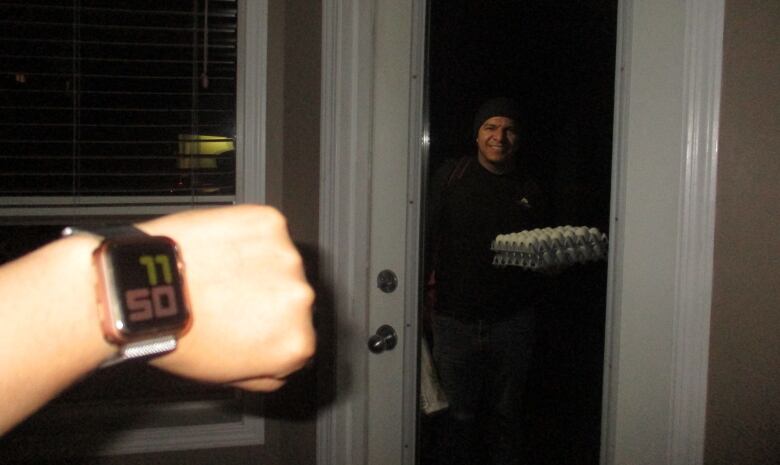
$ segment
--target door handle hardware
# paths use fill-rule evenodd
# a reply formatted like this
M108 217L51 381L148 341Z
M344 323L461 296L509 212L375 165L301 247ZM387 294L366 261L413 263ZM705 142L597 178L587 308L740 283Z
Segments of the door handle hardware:
M381 353L387 350L392 350L397 344L397 334L393 327L389 325L382 325L377 330L375 334L368 339L368 347L371 352L376 353Z

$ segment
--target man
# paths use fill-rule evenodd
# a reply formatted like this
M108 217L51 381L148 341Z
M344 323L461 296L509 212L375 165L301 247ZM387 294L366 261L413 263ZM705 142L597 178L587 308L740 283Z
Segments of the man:
M446 444L449 463L482 463L477 454L483 449L494 464L518 463L520 456L522 399L534 338L534 309L540 298L543 275L513 268L497 268L492 265L491 241L498 235L544 226L546 210L539 187L518 163L518 152L523 140L520 109L515 101L503 97L486 101L476 113L474 124L476 155L446 162L432 180L429 200L428 255L427 264L435 286L435 308L432 314L433 357L443 389L450 403L448 427L450 437Z

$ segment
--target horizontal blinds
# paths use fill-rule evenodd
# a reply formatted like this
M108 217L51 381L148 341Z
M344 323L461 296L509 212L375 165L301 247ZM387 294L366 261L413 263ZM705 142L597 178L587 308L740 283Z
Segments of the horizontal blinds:
M236 0L135 0L129 3L112 0L3 0L0 4L0 164L0 196L52 196L81 197L110 196L231 195L235 193L236 166L235 157L236 100L237 10Z

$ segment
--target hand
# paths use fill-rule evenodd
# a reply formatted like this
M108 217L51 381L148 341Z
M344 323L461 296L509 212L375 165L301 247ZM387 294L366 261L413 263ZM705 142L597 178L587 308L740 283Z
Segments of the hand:
M315 339L311 316L314 293L306 281L301 258L290 239L283 216L270 207L244 205L238 206L186 212L160 218L137 226L149 234L169 236L179 244L185 267L185 275L192 311L192 325L180 341L176 351L151 362L160 368L175 374L205 382L226 383L249 390L270 391L282 386L286 377L303 366L314 353Z

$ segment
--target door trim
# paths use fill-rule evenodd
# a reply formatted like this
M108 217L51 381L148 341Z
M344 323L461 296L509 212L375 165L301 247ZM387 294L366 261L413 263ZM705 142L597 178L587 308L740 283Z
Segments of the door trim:
M654 2L622 1L619 8L612 194L612 224L608 293L601 464L701 464L703 460L713 256L718 132L724 1L690 0L683 2L672 0Z
M321 345L318 349L318 394L321 404L317 422L317 463L324 465L363 465L367 454L366 409L367 361L368 351L361 336L367 333L369 297L368 293L369 233L370 151L372 120L372 88L373 74L374 0L322 0L322 60L320 178L318 329Z
M682 195L680 201L680 216L681 228L678 240L677 289L675 299L674 344L672 408L669 454L671 465L702 464L704 457L710 330L710 325L715 227L717 169L725 0L700 0L686 2L686 38L685 45L683 114L686 118L684 152L682 162Z

